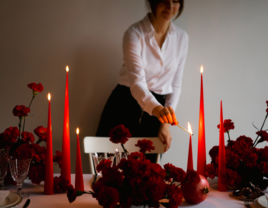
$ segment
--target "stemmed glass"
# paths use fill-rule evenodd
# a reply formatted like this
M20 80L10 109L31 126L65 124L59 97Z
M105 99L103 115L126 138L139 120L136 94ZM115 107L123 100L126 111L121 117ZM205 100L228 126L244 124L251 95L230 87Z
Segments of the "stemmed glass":
M128 159L128 154L129 156L130 152L128 149L126 153L123 148L117 148L115 151L116 165L118 165L120 163L121 159L126 158L124 159Z
M9 150L7 149L1 149L0 152L0 190L3 190L4 188L4 179L7 173L8 163Z
M12 158L12 159L9 160L10 170L13 179L17 184L17 194L18 194L23 198L28 198L29 196L29 194L23 192L22 190L22 186L23 182L26 178L28 175L30 165L32 158L28 159L21 160Z

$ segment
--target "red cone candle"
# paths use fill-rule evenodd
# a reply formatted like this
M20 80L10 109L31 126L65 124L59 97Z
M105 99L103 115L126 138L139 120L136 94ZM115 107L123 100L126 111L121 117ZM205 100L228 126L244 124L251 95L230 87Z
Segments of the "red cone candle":
M69 68L70 67L66 66L66 82L65 99L64 114L63 133L62 152L62 159L61 176L71 182L71 178L70 161L70 144L69 125L69 104L68 85L68 76Z
M200 69L201 73L201 85L200 98L200 102L199 121L199 127L198 142L198 146L197 165L197 170L198 174L205 176L206 158L206 151L205 132L205 124L204 111L204 107L203 88L203 67L202 65Z
M52 138L52 132L51 113L51 106L50 101L51 97L49 92L48 97L48 105L49 103L48 110L48 120L47 131L46 150L46 158L45 173L44 190L44 194L49 195L50 195L54 194L53 187L54 180L53 171L53 157Z
M219 144L219 150L218 175L218 190L221 191L227 191L228 189L226 182L226 180L224 180L224 175L226 172L225 154L225 149L224 132L224 128L223 115L222 106L222 102L221 100L220 117L220 127Z
M76 164L75 181L75 189L77 190L84 191L83 173L82 169L81 154L80 148L79 133L79 129L78 127L76 132L77 134L77 142L76 159Z
M190 172L188 171L193 170L193 163L192 148L192 143L191 139L192 141L191 135L193 134L190 134L189 145L188 157L187 168L187 172ZM188 131L192 132L191 127L188 121Z

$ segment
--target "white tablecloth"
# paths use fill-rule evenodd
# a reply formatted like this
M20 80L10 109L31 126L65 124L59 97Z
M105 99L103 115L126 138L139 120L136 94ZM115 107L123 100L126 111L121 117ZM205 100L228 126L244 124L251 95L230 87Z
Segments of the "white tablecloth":
M30 193L31 202L28 208L73 208L77 207L82 208L99 208L101 207L96 200L92 196L87 194L77 197L75 201L70 204L67 198L67 193L62 194L46 195L43 194L44 189L43 185L37 185L31 184L29 180L25 180L23 187L24 192ZM182 203L179 207L196 208L224 208L228 207L233 208L245 208L244 202L229 196L232 191L225 192L221 192L217 191L217 180L209 180L211 188L207 198L205 201L197 205L191 205L184 201ZM84 174L84 185L85 191L91 190L91 184L93 180L93 175L89 174ZM7 186L6 188L12 191L16 191L16 186ZM18 208L22 208L27 199L23 199L22 203L16 206ZM72 184L74 184L75 175L73 174L71 175ZM256 208L251 202L252 208ZM268 190L265 191L268 192Z

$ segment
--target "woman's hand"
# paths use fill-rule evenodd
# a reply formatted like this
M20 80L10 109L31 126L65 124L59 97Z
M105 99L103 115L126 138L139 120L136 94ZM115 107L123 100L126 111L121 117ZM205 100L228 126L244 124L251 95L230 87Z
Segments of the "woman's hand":
M170 147L172 138L171 135L169 128L169 124L163 123L165 124L160 124L160 127L158 132L158 136L162 141L165 145L166 144L164 151L166 152Z
M157 117L162 124L167 123L174 125L178 125L179 123L176 118L175 112L174 111L172 107L163 107L162 105L158 105L160 106L155 107L152 112L153 115Z

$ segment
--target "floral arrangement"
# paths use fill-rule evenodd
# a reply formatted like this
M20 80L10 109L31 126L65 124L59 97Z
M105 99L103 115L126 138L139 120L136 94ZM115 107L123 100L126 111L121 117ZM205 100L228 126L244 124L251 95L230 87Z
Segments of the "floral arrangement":
M102 172L102 176L92 187L93 191L88 192L78 191L71 186L70 185L67 194L70 203L74 201L76 197L85 194L92 194L93 197L97 199L100 205L104 207L111 208L117 207L128 208L132 205L138 206L143 205L143 206L147 205L150 207L159 207L161 203L165 207L174 208L181 204L183 197L183 193L180 187L181 183L198 184L200 180L199 174L193 170L187 173L182 169L174 166L168 163L163 168L158 164L153 163L146 159L144 155L146 151L150 152L155 149L152 142L153 141L145 140L139 140L135 146L140 148L139 152L133 152L129 154L127 159L124 158L120 160L119 164L111 167L112 162L108 160L101 161L97 167L97 170ZM131 135L128 130L122 125L120 125L111 130L110 135L110 141L116 143L120 143L125 151L124 144Z
M254 142L251 138L244 135L240 136L234 141L230 139L229 131L234 129L234 123L230 119L224 120L224 130L228 135L228 140L225 149L226 167L226 171L225 178L228 185L231 189L253 186L252 184L262 190L266 189L268 186L268 145L263 148L257 148L256 145L265 141L268 142L268 135L267 130L263 130L264 125L266 120L268 116L268 108L266 110L266 115L263 123L260 129L259 129L253 125L258 131L256 132L257 136ZM207 164L205 173L206 177L212 178L212 179L218 176L218 158L219 146L215 146L208 152L212 160L210 164ZM266 101L267 105L268 106L268 101ZM220 127L218 124L218 128Z
M34 133L37 135L38 139L35 143L35 137L31 132L25 131L26 118L30 112L30 108L33 101L39 92L41 93L44 89L42 84L31 83L27 85L32 91L32 97L29 106L19 105L15 106L13 110L13 115L19 118L19 122L18 127L11 127L7 128L4 132L0 134L0 149L9 149L9 155L20 160L32 158L28 176L32 183L39 184L45 179L45 167L46 147L39 145L43 142L46 142L47 136L47 128L40 126L34 129ZM61 152L56 150L56 154L53 159L57 164L61 165ZM9 171L5 179L6 183L15 183L12 179L10 172ZM65 181L61 181L60 185L65 184ZM56 190L60 190L56 186ZM56 184L59 182L56 180ZM65 192L67 189L65 187Z

